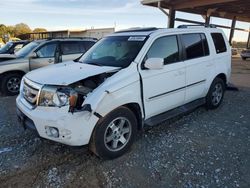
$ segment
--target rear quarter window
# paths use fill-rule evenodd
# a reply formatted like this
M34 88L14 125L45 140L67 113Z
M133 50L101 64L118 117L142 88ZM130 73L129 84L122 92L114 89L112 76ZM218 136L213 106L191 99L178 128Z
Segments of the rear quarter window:
M95 43L96 42L90 41L86 41L84 42L86 50L86 51L92 47Z
M75 41L69 41L65 42L61 42L61 50L63 55L76 54L81 53L85 53L86 50L85 49L84 43L83 42Z
M223 35L220 33L211 33L211 34L214 44L216 51L217 54L222 53L227 51L226 45Z

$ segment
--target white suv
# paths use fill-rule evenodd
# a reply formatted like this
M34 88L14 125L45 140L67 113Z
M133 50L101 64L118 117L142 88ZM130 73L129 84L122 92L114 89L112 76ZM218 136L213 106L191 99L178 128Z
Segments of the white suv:
M129 148L134 140L137 131L147 125L151 126L204 104L209 109L217 108L221 104L226 86L229 81L231 69L231 49L222 31L216 28L194 27L188 28L164 29L149 28L117 32L102 39L76 62L71 61L42 68L26 74L22 80L20 93L16 101L17 105L17 113L22 125L35 130L41 137L69 145L76 146L89 144L91 150L100 157L108 159L117 157L125 153Z

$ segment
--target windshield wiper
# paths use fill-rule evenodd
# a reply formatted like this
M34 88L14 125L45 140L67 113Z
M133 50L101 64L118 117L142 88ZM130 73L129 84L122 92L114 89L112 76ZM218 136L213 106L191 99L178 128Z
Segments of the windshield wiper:
M95 62L90 62L92 63L87 63L91 65L101 66L103 66Z

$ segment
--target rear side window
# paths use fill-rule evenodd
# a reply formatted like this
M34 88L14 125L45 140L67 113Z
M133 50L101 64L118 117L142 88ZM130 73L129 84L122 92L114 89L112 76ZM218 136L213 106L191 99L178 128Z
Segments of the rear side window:
M73 42L63 42L61 43L61 47L62 55L75 54L81 53L85 53L86 49L85 51L85 46L84 42L75 42L71 41Z
M227 51L226 45L222 34L220 33L211 33L211 34L215 47L217 55L218 53L222 53Z
M194 33L196 34L184 34L182 35L182 39L186 54L186 60L197 58L209 55L209 50L207 40L204 34Z
M205 34L201 34L202 41L203 45L204 54L205 56L209 55L209 49L207 40Z
M177 37L175 36L165 36L167 37L162 37L155 40L155 41L150 48L146 56L146 59L153 58L163 58L164 60L164 64L172 63L180 61L179 54L179 50L178 46Z

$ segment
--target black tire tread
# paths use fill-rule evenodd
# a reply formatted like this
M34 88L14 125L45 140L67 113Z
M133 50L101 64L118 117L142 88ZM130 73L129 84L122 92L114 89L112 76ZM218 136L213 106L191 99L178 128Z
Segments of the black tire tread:
M132 111L126 107L122 106L121 106L112 111L104 117L100 119L95 128L92 134L91 139L89 145L89 149L95 154L99 157L103 159L111 159L116 158L124 154L129 149L133 142L134 141L137 129L137 121L136 117ZM130 120L132 125L132 133L130 139L130 140L126 146L121 150L116 152L111 152L105 149L105 146L102 145L105 143L102 143L104 139L103 138L102 132L106 129L106 127L110 122L112 120L116 117L117 117L121 114Z

